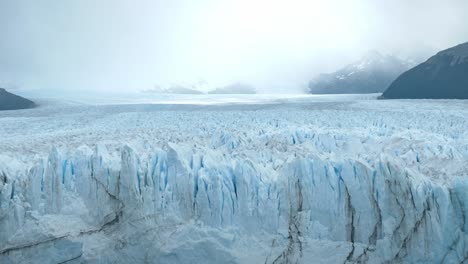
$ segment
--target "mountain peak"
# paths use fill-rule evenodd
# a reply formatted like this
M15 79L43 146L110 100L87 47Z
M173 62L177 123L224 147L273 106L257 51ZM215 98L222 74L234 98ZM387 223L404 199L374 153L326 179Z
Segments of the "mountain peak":
M375 50L370 50L359 60L340 69L334 73L326 74L322 74L310 82L309 87L310 92L314 94L329 94L352 93L379 93L384 91L397 76L409 68L410 63L391 55L385 55Z
M368 60L383 59L385 56L383 54L376 50L368 50L362 57L363 59Z

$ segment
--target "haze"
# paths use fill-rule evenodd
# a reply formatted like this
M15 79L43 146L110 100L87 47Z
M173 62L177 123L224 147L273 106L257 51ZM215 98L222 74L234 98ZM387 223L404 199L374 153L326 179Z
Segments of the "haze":
M239 81L253 84L260 92L300 92L315 74L331 71L357 58L370 49L414 59L421 60L435 52L468 40L468 28L466 24L468 0L417 0L413 1L333 0L329 1L285 0L272 1L260 0L137 1L109 0L70 0L66 1L0 0L0 84L17 90L43 92L136 92L158 86L205 81L214 88Z

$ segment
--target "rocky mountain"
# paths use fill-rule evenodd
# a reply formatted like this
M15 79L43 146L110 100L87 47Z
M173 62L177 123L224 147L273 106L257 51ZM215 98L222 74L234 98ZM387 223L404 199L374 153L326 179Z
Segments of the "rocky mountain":
M35 106L35 103L29 100L11 93L7 92L4 88L0 88L0 110L13 110L31 108Z
M468 99L468 42L440 52L423 63L407 71L397 78L383 94L382 97L387 99L406 98L448 99Z
M403 60L391 55L384 55L376 51L370 51L358 61L344 67L335 72L326 74L321 74L314 79L309 84L309 92L313 94L339 94L362 93L382 93L390 84L394 80L403 72L407 70L411 67L412 63L408 61Z

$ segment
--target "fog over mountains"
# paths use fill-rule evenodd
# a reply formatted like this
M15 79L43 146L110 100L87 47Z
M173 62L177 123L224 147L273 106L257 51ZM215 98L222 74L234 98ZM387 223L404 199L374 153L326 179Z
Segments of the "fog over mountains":
M228 85L215 88L207 83L206 81L193 83L177 84L164 88L157 86L152 89L143 90L141 92L149 94L177 94L186 95L191 94L191 95L214 94L256 94L257 92L255 88L249 84L241 82L236 82Z
M465 25L468 1L460 0L396 0L392 1L350 0L309 1L305 0L282 0L274 1L258 0L180 1L142 0L137 4L119 0L76 0L62 1L45 0L39 1L0 1L0 34L4 41L0 42L0 82L12 83L23 89L22 94L30 96L33 89L67 95L75 91L119 93L151 89L155 83L165 86L175 83L192 82L201 78L208 80L215 87L222 87L238 81L244 81L267 93L287 93L303 91L314 75L333 71L353 61L366 51L372 49L405 57L427 57L436 51L463 42L468 34L468 29Z
M143 263L166 264L298 264L323 263L368 264L389 263L468 264L468 99L468 67L468 0L196 0L98 0L37 1L0 1L0 88L0 127L0 264L26 263L111 264Z
M313 94L338 94L361 93L381 93L389 86L391 82L403 72L409 69L413 63L408 60L404 60L392 55L384 55L376 51L370 51L359 60L340 69L335 72L326 74L321 74L309 82L309 92Z
M208 92L210 94L256 94L256 89L252 86L248 84L238 82L238 83L231 84L223 87L220 87Z

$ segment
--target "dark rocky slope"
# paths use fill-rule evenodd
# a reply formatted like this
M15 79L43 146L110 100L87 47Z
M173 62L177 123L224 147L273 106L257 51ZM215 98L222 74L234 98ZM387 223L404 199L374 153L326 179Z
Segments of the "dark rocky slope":
M10 110L25 109L35 107L35 103L29 100L24 98L8 92L4 89L0 87L0 110Z
M468 42L440 52L423 63L407 71L397 78L383 94L381 98L388 99L396 99L400 98L415 99L468 99Z

